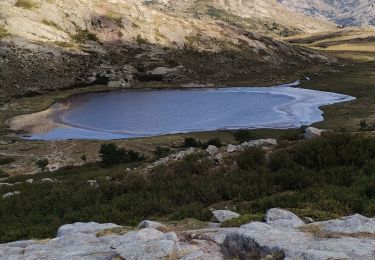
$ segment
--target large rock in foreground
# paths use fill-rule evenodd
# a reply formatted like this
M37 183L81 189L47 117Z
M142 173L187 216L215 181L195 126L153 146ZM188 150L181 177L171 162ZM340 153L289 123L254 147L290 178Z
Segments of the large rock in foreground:
M173 232L163 232L152 227L161 223L153 222L143 222L145 228L120 235L110 231L122 229L115 224L79 223L63 226L59 229L57 237L49 240L37 241L32 240L20 241L0 245L0 259L41 259L56 260L95 259L99 260L124 259L150 260L157 259L212 259L217 260L226 258L255 259L327 260L336 259L375 259L375 220L357 214L344 218L305 225L300 218L291 212L280 209L270 209L266 216L266 222L252 222L237 228L211 228ZM166 225L164 230L169 230L174 227Z

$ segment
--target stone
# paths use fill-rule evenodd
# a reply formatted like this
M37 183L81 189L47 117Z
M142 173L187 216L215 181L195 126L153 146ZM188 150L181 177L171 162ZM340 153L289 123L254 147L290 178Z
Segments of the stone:
M356 234L357 233L368 233L375 234L375 220L365 217L359 214L356 214L351 216L345 217L341 219L326 221L328 222L323 222L322 227L323 230L327 232L334 233Z
M59 228L57 232L57 237L65 236L71 234L81 233L86 234L95 234L102 230L121 227L115 224L109 223L104 224L100 224L95 222L91 222L87 223L77 222L78 223L64 225Z
M275 139L267 138L269 139L264 139L252 140L248 142L248 146L253 147L257 147L266 145L273 146L278 144L277 140Z
M99 187L98 182L95 180L88 180L87 182L90 186L91 187L95 188Z
M138 231L130 232L111 242L110 246L125 259L161 259L166 258L171 256L174 250L175 245L175 241L168 239L162 232L152 228L145 228Z
M305 139L313 139L321 136L323 132L326 132L327 130L320 129L313 127L309 127L305 129L305 131L304 135Z
M25 182L29 184L32 184L34 180L32 179L27 179Z
M212 212L213 214L214 220L218 222L222 223L226 221L240 217L240 214L227 210L216 210Z
M138 226L139 229L148 228L157 228L164 227L164 225L158 222L147 220L145 220L141 222Z
M300 227L305 225L305 224L298 216L291 212L281 209L274 208L267 211L265 219L267 224L277 227Z
M5 199L12 197L16 195L18 195L21 193L19 191L15 191L13 192L9 192L3 195L2 198Z
M229 153L233 153L233 152L237 151L237 146L230 144L229 144L227 148L227 152Z
M7 186L13 186L13 184L9 183L0 183L0 187Z
M53 179L49 178L44 178L40 180L42 183L52 183L55 181Z
M215 146L213 145L209 145L207 149L206 148L207 153L211 156L214 156L218 154L219 153L219 149Z

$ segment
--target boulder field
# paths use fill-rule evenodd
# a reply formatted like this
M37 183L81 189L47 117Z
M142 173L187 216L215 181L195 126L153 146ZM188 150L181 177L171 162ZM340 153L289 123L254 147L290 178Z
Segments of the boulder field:
M375 259L375 220L357 214L339 219L306 224L297 216L293 213L282 209L271 209L266 213L265 222L253 222L234 228L222 228L209 225L205 229L191 230L174 230L166 225L151 221L142 221L137 230L118 232L125 228L114 224L82 223L69 224L60 227L55 238L44 240L32 240L18 241L0 245L0 259L140 259L223 259L228 258L253 259Z

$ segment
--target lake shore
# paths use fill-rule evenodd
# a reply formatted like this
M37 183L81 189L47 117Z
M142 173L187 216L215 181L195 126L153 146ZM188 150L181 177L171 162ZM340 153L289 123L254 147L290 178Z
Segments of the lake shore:
M215 126L205 125L201 128L197 126L194 127L193 122L189 123L189 128L158 130L148 133L145 127L141 127L143 131L137 130L132 132L128 130L120 128L115 130L101 130L100 126L91 127L80 122L78 123L64 119L64 115L87 103L92 99L108 96L118 97L126 92L105 92L74 96L56 103L46 110L35 113L13 117L6 122L14 131L25 131L31 134L21 135L26 138L45 140L66 139L101 139L106 140L111 139L134 138L161 135L206 131L227 130L245 128L255 129L266 128L280 129L297 128L303 125L308 125L323 120L322 112L319 108L320 106L338 103L352 100L355 98L349 96L333 93L310 90L298 88L299 82L295 82L278 86L265 88L256 87L218 88L201 88L201 91L205 91L204 95L216 93L224 97L229 105L235 101L230 99L230 96L236 93L242 93L250 98L254 95L271 95L275 97L282 96L292 99L284 104L277 105L271 109L280 118L269 121L249 121L241 123L229 123L232 121L224 122ZM141 94L147 90L138 91L134 90L130 90L125 93L133 95L137 93ZM185 93L197 95L198 94L191 91ZM117 99L116 104L120 104L124 102ZM157 92L152 95L159 95L164 92ZM174 91L184 91L179 88ZM172 89L159 91L172 91ZM232 118L233 120L241 120L237 118ZM182 92L174 94L182 95ZM158 108L152 108L152 111Z

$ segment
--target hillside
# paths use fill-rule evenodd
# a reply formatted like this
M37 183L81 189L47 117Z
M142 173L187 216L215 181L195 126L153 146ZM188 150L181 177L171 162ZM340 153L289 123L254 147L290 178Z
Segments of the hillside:
M275 40L277 37L322 31L332 28L332 24L294 14L288 11L274 1L218 1L214 0L200 1L118 1L59 0L51 1L29 0L6 0L0 2L0 27L1 63L5 65L0 68L0 73L3 79L0 85L2 99L12 96L39 94L41 89L67 88L100 84L107 84L111 87L123 87L132 86L138 83L144 84L148 81L179 84L200 84L245 81L251 84L271 84L288 80L298 70L302 70L308 66L325 64L335 61L318 53Z
M280 3L284 5L290 9L297 12L309 15L319 17L326 18L340 25L346 26L367 25L375 25L375 5L374 1L370 0L276 0Z

